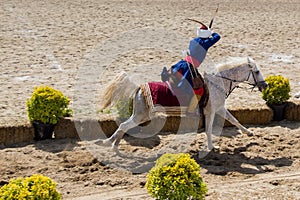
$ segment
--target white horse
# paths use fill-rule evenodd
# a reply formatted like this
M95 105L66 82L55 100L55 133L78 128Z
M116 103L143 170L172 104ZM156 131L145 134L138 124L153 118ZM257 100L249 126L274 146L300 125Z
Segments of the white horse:
M249 130L239 123L237 119L225 108L225 100L236 87L241 83L246 83L254 87L258 87L260 91L264 90L267 86L263 76L255 62L249 57L234 59L230 62L228 62L218 65L216 74L204 74L204 78L209 88L209 100L204 108L205 122L205 130L207 137L208 149L211 150L214 148L212 141L213 122L216 114L223 113L223 117L238 128L242 133L253 134ZM118 150L118 146L125 133L130 129L135 127L143 123L151 120L153 115L149 111L149 106L147 106L145 99L140 88L134 93L133 102L133 112L130 118L119 125L119 126L112 136L104 140L98 140L94 143L102 143L112 145L112 149ZM108 88L105 94L105 98L106 102L104 107L107 107L111 103L114 90L121 86L117 85L128 75L123 75L116 79L114 84Z

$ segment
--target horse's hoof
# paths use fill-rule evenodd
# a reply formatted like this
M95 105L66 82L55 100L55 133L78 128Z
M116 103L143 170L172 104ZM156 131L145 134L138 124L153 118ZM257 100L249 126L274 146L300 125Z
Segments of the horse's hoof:
M111 144L111 143L101 139L97 139L99 140L95 140L93 143L100 146L110 146Z
M112 143L112 147L113 151L117 154L120 154L120 152L117 145L113 144Z
M219 152L220 150L220 146L213 146L209 148L209 150L215 152Z
M99 139L97 141L96 139L93 143L97 145L102 145L103 144L103 140Z
M214 146L213 149L214 150L218 150L219 151L220 150L220 146L216 145L218 146Z
M245 130L240 130L238 131L242 134L247 134L247 136L253 136L254 134L255 133L247 129L243 129Z
M102 140L102 144L105 146L111 146L112 144L112 143L109 138L108 139Z
M248 131L247 134L247 136L254 136L254 132L252 131Z
M197 155L199 159L201 159L208 155L210 151L210 149L209 151L206 147L206 149L201 149L203 150L198 151Z
M219 152L220 152L220 146L214 146L214 147L211 151L216 153Z

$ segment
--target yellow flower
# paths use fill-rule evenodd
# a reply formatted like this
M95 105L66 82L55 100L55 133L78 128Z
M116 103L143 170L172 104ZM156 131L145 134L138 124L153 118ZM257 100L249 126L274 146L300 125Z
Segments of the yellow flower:
M198 199L203 199L207 192L207 188L201 177L200 172L200 167L195 160L190 158L189 154L185 154L165 154L156 161L156 165L152 168L147 176L146 188L152 197L160 199L186 199L191 197Z

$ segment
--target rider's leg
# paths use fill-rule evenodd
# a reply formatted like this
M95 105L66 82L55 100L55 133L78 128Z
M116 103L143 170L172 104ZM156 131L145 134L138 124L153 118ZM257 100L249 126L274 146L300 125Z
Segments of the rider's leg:
M194 93L190 101L187 112L188 116L190 114L194 114L198 104L200 100L204 93L204 89L202 86L201 88L195 89L193 91Z
M193 95L190 101L187 112L191 114L192 113L194 113L197 107L199 100L200 102L201 96L202 95L198 95L196 94L194 95Z

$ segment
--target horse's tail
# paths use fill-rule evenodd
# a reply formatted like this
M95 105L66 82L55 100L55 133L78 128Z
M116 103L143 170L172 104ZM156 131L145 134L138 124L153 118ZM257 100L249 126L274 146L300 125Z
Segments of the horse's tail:
M117 76L106 89L104 93L102 98L103 100L101 108L102 110L108 107L112 103L114 95L116 90L124 80L127 76L126 72L123 72Z
M126 72L121 72L110 84L106 89L102 97L102 101L101 110L103 110L107 108L108 106L112 105L121 99L129 99L129 97L133 95L133 90L134 92L136 88L138 88L130 79Z

